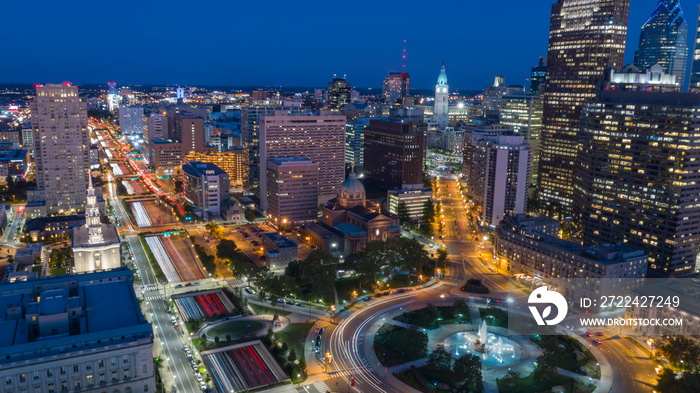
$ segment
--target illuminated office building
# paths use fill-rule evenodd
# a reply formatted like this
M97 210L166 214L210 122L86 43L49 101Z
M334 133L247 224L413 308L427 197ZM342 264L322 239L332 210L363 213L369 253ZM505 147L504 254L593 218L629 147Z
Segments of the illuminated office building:
M623 64L629 9L629 0L596 0L583 2L579 0L559 0L552 5L547 64L547 80L544 91L543 119L538 176L538 196L543 208L557 211L567 216L572 212L573 170L577 152L577 141L582 103L594 98L597 86L606 68L611 67L620 68Z
M574 189L574 223L581 229L584 243L596 244L623 242L645 249L649 255L649 273L653 276L673 276L686 275L694 272L700 237L700 196L697 191L700 180L700 96L693 94L603 90L597 100L585 103L583 107L579 142L580 150L575 168Z
M333 81L328 83L328 104L329 108L334 109L342 109L345 105L350 103L351 99L351 87L345 78L340 78L334 77Z
M506 94L502 98L502 103L500 113L500 123L511 128L515 134L523 136L526 143L530 144L532 160L530 179L532 187L537 185L537 169L539 164L540 144L540 136L542 128L542 120L543 102L541 96L520 91Z
M409 95L410 75L405 72L389 72L388 76L385 79L383 85L383 95L385 103L392 105L398 102L402 104Z
M540 93L542 88L546 81L547 67L547 57L540 57L538 67L531 67L530 86L530 92L534 94Z

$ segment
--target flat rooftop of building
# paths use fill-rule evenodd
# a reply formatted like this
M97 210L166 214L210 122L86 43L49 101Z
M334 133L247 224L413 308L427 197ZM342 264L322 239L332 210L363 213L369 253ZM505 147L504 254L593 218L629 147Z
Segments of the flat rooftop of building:
M600 93L598 101L606 103L622 103L656 105L689 106L700 107L700 96L694 93L666 92L630 91L608 90L604 90Z
M281 235L276 232L267 232L260 235L265 237L275 244L276 247L281 248L286 248L291 247L298 248L298 245L288 237Z
M45 231L46 226L50 224L66 224L70 225L72 224L79 225L85 223L85 215L65 215L63 216L40 217L27 221L25 228L27 232L34 230Z
M27 156L28 149L20 148L13 148L4 150L0 149L0 161L11 162L21 162L25 160Z
M189 163L182 166L183 173L185 173L191 176L198 177L212 175L225 175L226 172L213 163L204 162L196 161L190 161Z
M68 352L73 343L79 343L104 337L119 336L138 333L149 333L151 328L142 315L133 290L133 274L130 269L124 267L115 269L88 273L30 278L25 281L7 282L0 282L0 308L5 315L0 322L0 362L7 360L5 354L16 360L13 354L60 348L60 352ZM72 316L72 311L80 311L79 324L70 326L68 333L36 336L31 333L29 316L37 316L41 324L41 316L50 316L52 325L63 317L67 322ZM70 308L71 315L67 315Z

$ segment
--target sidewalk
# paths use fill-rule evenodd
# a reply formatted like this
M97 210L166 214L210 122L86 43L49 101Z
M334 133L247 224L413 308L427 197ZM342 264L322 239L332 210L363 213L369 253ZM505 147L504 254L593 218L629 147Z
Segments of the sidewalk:
M613 377L612 368L610 365L609 361L598 346L591 346L589 342L579 335L574 333L571 337L575 338L578 341L585 347L588 347L596 359L600 367L601 375L599 380L595 379L590 380L589 382L593 383L596 387L595 393L606 393L611 390L613 382ZM556 332L565 336L567 333L565 328L557 328ZM584 375L573 373L580 378L586 378L586 376Z

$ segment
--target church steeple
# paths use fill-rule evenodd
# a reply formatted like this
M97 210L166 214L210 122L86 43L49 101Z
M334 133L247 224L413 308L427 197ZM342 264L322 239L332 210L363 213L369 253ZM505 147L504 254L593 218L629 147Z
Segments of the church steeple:
M94 244L99 244L104 242L102 231L102 225L100 221L100 213L90 173L88 174L89 182L87 192L86 213L85 211L86 227L88 229L89 237L89 243Z

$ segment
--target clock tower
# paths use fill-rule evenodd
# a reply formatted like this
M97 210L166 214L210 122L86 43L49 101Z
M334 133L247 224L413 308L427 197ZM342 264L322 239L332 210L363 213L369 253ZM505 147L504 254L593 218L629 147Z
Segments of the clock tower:
M441 128L447 127L449 122L448 114L449 100L449 87L445 69L444 61L443 61L441 70L436 85L434 109L433 116L433 123L437 124Z

